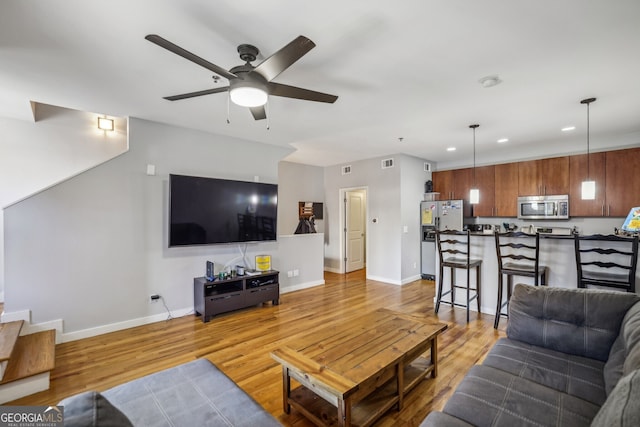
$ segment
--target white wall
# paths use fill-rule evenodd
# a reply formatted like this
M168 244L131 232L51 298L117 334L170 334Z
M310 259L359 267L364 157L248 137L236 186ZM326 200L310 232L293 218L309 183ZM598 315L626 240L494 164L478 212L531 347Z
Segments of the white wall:
M26 121L0 117L0 195L0 208L4 207L116 156L127 150L127 120L123 118L116 118L116 131L107 133L96 130L96 114L43 104L36 104L36 121ZM4 243L3 210L0 209L0 295L4 289Z
M298 202L304 201L324 203L324 168L283 161L279 163L278 173L279 187L287 191L279 191L278 200L278 234L285 235L294 234L299 222L298 209ZM316 219L315 225L317 233L325 233L324 220Z
M397 284L405 283L403 279L413 277L418 278L420 269L419 240L419 202L424 191L424 184L428 175L422 171L424 161L400 153L383 159L394 157L395 163L394 168L382 169L381 164L382 157L354 162L350 163L352 173L342 176L342 164L325 168L325 199L326 203L325 218L325 269L332 271L341 271L341 250L342 242L340 232L340 189L367 188L367 278ZM414 273L410 270L403 270L405 256L412 267L414 257L417 266ZM403 233L403 224L409 227L407 233Z
M228 245L184 248L167 248L167 211L168 177L170 173L252 180L257 174L262 182L278 182L278 161L289 153L288 149L164 125L137 119L130 119L130 148L127 153L5 209L6 312L31 311L33 324L63 319L65 332L81 331L113 324L131 326L131 322L164 314L162 304L149 304L149 294L160 293L171 310L193 308L192 278L204 275L205 260L212 260L218 264L230 262L240 254L240 245ZM280 256L278 242L246 245L249 260L259 253L274 253L274 261ZM156 176L146 176L146 164L156 165Z

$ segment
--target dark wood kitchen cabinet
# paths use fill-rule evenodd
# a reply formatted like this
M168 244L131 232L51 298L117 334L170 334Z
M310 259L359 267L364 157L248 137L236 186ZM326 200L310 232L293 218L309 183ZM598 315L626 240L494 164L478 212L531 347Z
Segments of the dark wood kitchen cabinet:
M632 207L640 206L640 185L635 180L638 176L638 171L640 171L640 148L633 148L613 151L609 151L605 153L605 184L606 200L604 212L605 216L611 216L626 217Z
M472 168L464 168L455 170L437 171L432 173L432 178L434 191L439 193L440 200L453 200L460 199L464 201L463 206L465 217L471 216L471 207L469 203L469 192L471 188L472 178Z
M633 179L640 167L640 148L633 148L606 152L590 153L588 177L596 182L596 200L581 200L581 182L587 178L587 154L571 156L570 161L571 189L570 196L570 214L574 217L599 217L603 216L620 217L625 217L632 207L640 205L640 187L634 184Z
M499 217L517 217L518 180L518 163L508 163L495 165L495 207L494 216Z
M571 217L590 217L603 216L607 213L605 209L606 203L605 158L606 156L604 152L592 153L589 156L589 166L587 169L587 154L570 156L570 189L569 212ZM596 182L596 194L594 200L582 200L582 183L588 178Z
M520 196L547 195L552 195L569 194L570 185L569 174L569 156L561 157L519 162L518 163L518 187Z
M477 167L475 171L475 184L479 190L480 195L478 204L472 206L472 212L474 217L488 217L495 216L495 167L492 165L490 166ZM471 177L471 183L470 188L474 188L474 173L472 168Z

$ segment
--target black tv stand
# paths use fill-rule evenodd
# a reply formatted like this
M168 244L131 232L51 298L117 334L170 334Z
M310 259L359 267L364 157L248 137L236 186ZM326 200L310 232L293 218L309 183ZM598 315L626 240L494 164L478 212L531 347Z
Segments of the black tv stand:
M272 270L257 274L239 276L232 278L210 281L204 277L194 278L194 308L197 316L202 316L203 322L207 322L215 315L271 301L273 305L279 305L279 271Z

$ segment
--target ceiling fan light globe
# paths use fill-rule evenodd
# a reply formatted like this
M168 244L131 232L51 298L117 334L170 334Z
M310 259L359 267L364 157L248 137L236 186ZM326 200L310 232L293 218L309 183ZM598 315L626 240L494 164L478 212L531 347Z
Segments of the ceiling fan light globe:
M245 86L241 86L230 89L230 97L232 102L237 105L245 107L256 107L265 105L267 102L268 94L263 90L259 88Z

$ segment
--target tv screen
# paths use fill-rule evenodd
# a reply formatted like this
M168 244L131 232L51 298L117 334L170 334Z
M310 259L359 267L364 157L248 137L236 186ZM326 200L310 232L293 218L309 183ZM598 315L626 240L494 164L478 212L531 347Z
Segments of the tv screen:
M171 174L170 178L169 193L169 247L247 242L271 241L276 240L277 200L277 184L271 184L178 175Z

